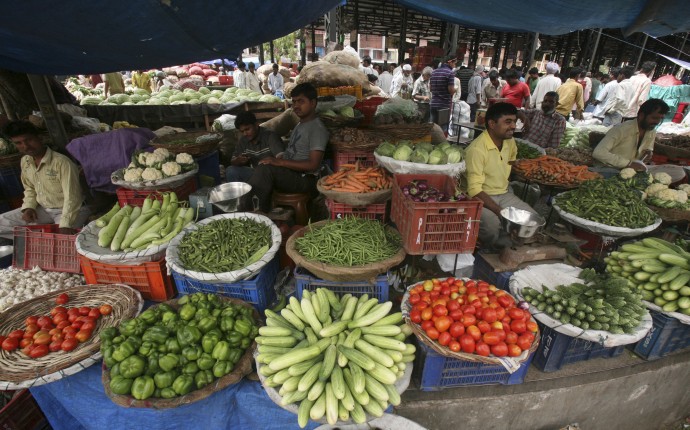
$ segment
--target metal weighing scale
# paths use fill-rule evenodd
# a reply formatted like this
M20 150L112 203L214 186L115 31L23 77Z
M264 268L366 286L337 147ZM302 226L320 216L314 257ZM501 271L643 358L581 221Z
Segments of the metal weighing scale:
M198 219L203 219L216 214L229 213L237 212L241 197L251 191L251 185L241 182L228 182L212 188L208 187L202 188L191 194L189 198L191 207L198 211Z

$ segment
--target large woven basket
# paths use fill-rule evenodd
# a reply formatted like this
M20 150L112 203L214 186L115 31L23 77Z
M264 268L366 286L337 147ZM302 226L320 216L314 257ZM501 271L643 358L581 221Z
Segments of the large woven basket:
M238 382L245 376L252 372L253 353L256 347L256 342L252 342L235 366L233 371L201 389L193 391L183 396L176 397L171 399L155 398L150 398L143 400L138 400L131 396L114 394L109 387L110 381L110 372L103 363L102 383L107 396L115 403L119 406L137 408L165 409L174 408L183 405L193 403L208 397L214 393ZM261 320L258 312L249 304L241 300L227 297L220 297L221 300L253 309L254 320L258 323ZM177 300L165 302L175 309L178 309Z
M664 208L651 205L646 205L657 214L662 220L666 222L681 222L690 221L690 211L686 210L671 208Z
M376 130L365 128L345 128L338 131L332 132L328 143L336 150L344 152L370 152L377 148L381 143L387 140L391 140L390 134L383 130Z
M671 158L690 158L690 149L684 149L660 143L658 140L655 144L654 149L655 153L661 154Z
M223 138L222 134L214 133L210 133L206 131L200 131L198 132L188 132L171 134L155 138L151 141L151 145L156 148L163 148L172 153L187 153L194 156L204 155L217 149L218 145ZM207 135L213 135L213 138L205 139L202 143L197 143L197 139Z
M360 113L356 112L354 117L324 115L318 116L327 128L332 129L347 127L355 127L363 120L364 116Z
M327 220L311 224L295 232L288 240L285 248L288 255L295 263L298 266L306 269L321 279L336 282L371 281L373 284L376 277L402 262L406 255L404 249L401 247L398 253L387 259L371 264L360 266L338 266L315 261L309 260L297 251L296 246L296 240L305 235L306 232L313 228L319 228L332 221ZM398 232L388 226L387 227L392 231Z
M326 197L336 202L358 207L361 206L367 206L372 204L383 203L391 199L392 193L392 188L391 188L365 193L339 192L325 189L322 185L323 180L328 177L323 177L317 183L317 190Z
M56 297L65 292L71 297L66 307L97 307L103 304L110 304L113 309L112 313L99 319L91 337L71 352L54 352L37 359L31 359L18 350L11 352L0 350L0 390L13 390L41 385L58 380L76 373L96 362L100 359L100 343L99 334L104 328L117 326L122 320L134 317L140 312L143 306L143 300L139 292L126 285L115 284L113 285L91 285L74 287L50 293L30 300L14 306L0 314L0 333L7 334L14 330L24 328L26 317L34 315L47 315L54 306Z
M430 135L434 124L432 123L421 123L417 124L396 124L376 125L370 126L373 130L385 132L397 140L415 140L424 138Z
M0 156L0 168L19 167L23 154L19 153L12 154Z

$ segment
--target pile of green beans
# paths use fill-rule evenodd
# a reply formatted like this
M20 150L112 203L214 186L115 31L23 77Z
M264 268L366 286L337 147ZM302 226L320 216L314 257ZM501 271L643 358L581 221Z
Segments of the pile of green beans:
M247 218L234 218L230 219L223 219L211 222L186 235L180 242L178 251L181 264L185 269L208 273L219 273L228 272L244 268L257 261L270 249L272 242L272 234L270 226Z
M643 202L639 193L622 185L619 181L603 180L594 180L583 183L578 189L565 192L556 199L556 203L562 210L582 218L610 226L632 228L640 228L648 226L654 223L656 216Z
M345 218L329 222L322 227L312 228L307 231L304 236L296 240L296 250L307 259L340 266L359 266L382 261L396 254L400 248L399 238L391 231L387 231L384 225L378 221L352 217Z

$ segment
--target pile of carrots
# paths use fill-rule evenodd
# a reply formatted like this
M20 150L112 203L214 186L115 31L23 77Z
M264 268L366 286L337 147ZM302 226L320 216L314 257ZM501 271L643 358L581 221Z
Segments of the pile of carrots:
M543 183L566 185L576 185L586 181L600 178L599 174L588 170L587 166L577 166L554 156L545 155L534 159L524 159L516 161L513 166L517 173L528 179Z
M324 189L337 192L364 193L378 191L391 188L392 184L391 179L383 168L379 167L375 167L361 168L358 163L355 164L343 164L338 172L326 177L321 180L321 185Z

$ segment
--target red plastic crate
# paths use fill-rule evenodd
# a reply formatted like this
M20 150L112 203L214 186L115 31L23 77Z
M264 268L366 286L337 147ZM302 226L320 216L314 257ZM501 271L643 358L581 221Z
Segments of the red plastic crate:
M361 218L378 220L384 223L388 221L388 217L386 213L386 203L374 204L359 207L336 202L330 199L326 199L326 204L331 216L331 219L340 219L346 216L353 216Z
M78 255L84 275L87 284L108 284L117 283L129 285L139 291L144 299L158 301L170 300L175 294L172 277L168 275L165 259L154 262L148 262L135 265L123 265L107 264Z
M14 228L14 243L13 266L20 269L30 269L37 266L44 270L60 272L81 273L75 242L77 235L59 234L59 225L55 224L19 226Z
M161 201L163 198L162 193L174 191L180 201L188 200L190 194L191 194L197 190L197 185L196 178L191 178L187 181L178 187L154 191L134 190L123 188L118 188L116 191L119 205L123 207L128 204L132 206L142 206L145 198L150 195Z
M218 78L220 84L223 85L234 85L234 80L233 76L225 75L219 75Z
M27 388L17 393L8 404L3 407L0 411L0 429L34 429L47 427L48 423L45 416Z
M409 254L416 255L454 253L470 253L474 251L479 231L480 218L483 202L477 199L458 201L425 203L421 202L415 202L403 194L401 187L413 180L425 179L428 185L453 196L456 189L454 178L446 175L412 174L395 174L394 179L391 212L391 217L402 237L404 250Z
M388 99L381 97L372 97L367 99L359 101L354 105L354 109L358 110L362 113L364 117L360 124L360 125L365 126L373 123L374 116L379 105Z
M360 166L365 168L372 167L376 167L378 164L375 157L373 152L347 152L337 151L334 155L334 170L338 170L345 164L354 164L358 162Z

